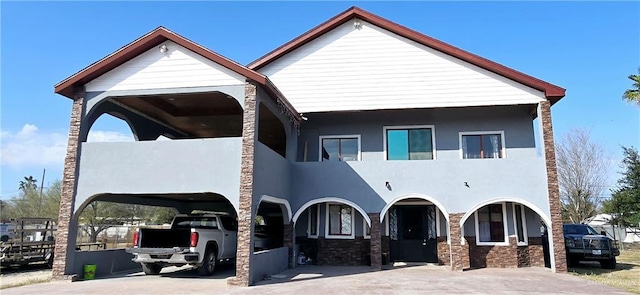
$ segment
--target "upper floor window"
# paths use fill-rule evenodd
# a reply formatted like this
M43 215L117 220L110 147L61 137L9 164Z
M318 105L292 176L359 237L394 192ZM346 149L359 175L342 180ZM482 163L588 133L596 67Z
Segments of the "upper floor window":
M320 136L320 157L321 161L358 161L360 158L360 135L346 135L344 136Z
M493 131L491 132L460 132L460 147L463 159L469 159L504 158L504 131Z
M386 159L389 160L430 160L435 158L434 151L434 145L433 126L400 126L396 127L384 127L385 137Z
M327 238L354 238L354 226L353 222L354 218L354 211L352 207L348 205L333 203L327 203L327 209L326 228Z

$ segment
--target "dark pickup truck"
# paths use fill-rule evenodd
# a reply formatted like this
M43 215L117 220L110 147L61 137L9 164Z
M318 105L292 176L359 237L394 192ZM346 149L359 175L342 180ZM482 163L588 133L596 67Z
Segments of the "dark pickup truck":
M581 261L599 261L603 269L616 269L616 258L620 253L616 247L615 242L603 233L599 233L587 224L564 224L563 228L565 243L567 262L568 266L575 266Z

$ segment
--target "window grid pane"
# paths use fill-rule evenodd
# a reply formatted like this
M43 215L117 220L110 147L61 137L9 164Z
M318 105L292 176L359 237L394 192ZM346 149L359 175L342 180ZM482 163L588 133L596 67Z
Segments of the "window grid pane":
M478 215L478 227L479 236L478 238L480 242L504 242L505 240L504 236L503 209L501 204L492 204L479 209L477 213Z
M502 153L502 142L500 134L483 134L481 135L462 135L462 145L463 159L495 158L503 158Z
M359 148L358 145L358 138L322 138L322 150L321 161L357 161L358 159Z
M410 129L388 129L386 135L387 160L429 160L433 159L432 128L412 128Z
M515 205L514 208L516 216L516 224L517 236L518 242L525 242L524 232L523 221L522 223L523 218L522 209L521 205Z
M329 234L334 235L339 235L340 233L341 227L340 206L338 205L329 205L329 226L330 230Z
M318 215L317 214L318 210L317 209L317 205L312 205L309 210L310 218L310 235L318 235L317 228L317 219Z

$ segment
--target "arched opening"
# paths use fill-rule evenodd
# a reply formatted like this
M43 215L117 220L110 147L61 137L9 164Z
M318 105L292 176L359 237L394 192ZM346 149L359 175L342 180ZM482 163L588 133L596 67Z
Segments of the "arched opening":
M102 113L93 123L90 127L87 137L86 142L131 142L136 140L136 136L130 123L121 115L115 115L107 113Z
M256 214L254 221L254 252L284 247L286 243L285 225L289 224L291 216L289 203L286 200L268 196L262 196L257 207Z
M470 268L511 268L532 266L551 267L553 263L548 251L550 247L550 242L547 236L547 229L550 225L550 219L537 207L526 201L513 198L505 198L486 201L476 205L461 218L461 231L465 245L464 253L468 258Z
M259 141L283 157L286 157L286 133L283 125L276 115L274 115L268 107L264 103L260 103L259 108L258 138Z
M417 194L411 194L398 197L386 205L381 212L381 236L383 259L383 264L387 262L424 262L450 265L450 257L448 225L448 212L436 199L429 196Z
M312 200L301 206L293 217L295 244L294 249L296 264L341 265L370 265L371 261L370 256L370 227L371 221L367 213L358 205L348 200L334 197L326 197Z
M169 138L178 139L238 137L242 137L243 109L239 102L234 97L222 92L214 91L212 92L169 94L139 95L112 97L107 99L117 107L125 109L136 117L135 127L139 133L146 133L148 140L155 140L158 136L170 134Z
M68 246L77 248L67 255L74 255L73 265L68 265L66 271L73 273L81 273L87 261L97 265L96 276L108 275L118 271L140 269L140 263L132 263L134 256L125 250L133 245L133 233L139 230L142 237L146 236L142 231L153 232L153 235L146 234L147 240L139 239L140 243L158 242L150 248L180 248L184 251L190 251L191 236L189 230L185 236L184 220L188 221L186 229L219 227L221 223L228 235L237 231L237 214L236 207L226 197L216 193L206 192L204 193L158 194L99 194L89 197L77 207L71 222L69 233L78 235L74 246L71 240ZM204 239L200 235L196 249L201 245L219 250L218 262L233 261L237 251L236 238L226 239L220 247L210 246L210 239ZM234 267L221 265L220 271L216 272L229 277L234 275ZM185 260L184 264L177 263L176 267L167 271L188 271L190 261ZM181 223L172 224L172 220L177 221ZM161 269L168 265L161 263ZM215 220L209 214L215 214Z
M132 235L135 230L140 227L170 228L173 218L179 214L185 215L195 213L215 212L225 214L237 219L237 213L234 207L224 196L213 193L198 193L196 194L101 194L90 197L79 206L74 215L74 219L78 226L76 245L77 250L112 249L122 249L132 246Z

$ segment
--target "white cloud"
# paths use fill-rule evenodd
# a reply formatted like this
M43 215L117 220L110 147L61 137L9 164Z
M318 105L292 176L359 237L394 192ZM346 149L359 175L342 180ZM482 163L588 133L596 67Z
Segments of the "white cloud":
M87 142L130 142L135 140L131 134L124 134L119 132L109 131L90 131L88 135Z
M67 134L59 132L47 132L39 130L38 127L32 124L26 124L17 132L3 130L0 132L1 148L1 165L17 168L24 167L38 167L63 164L66 152L67 140ZM118 132L106 131L91 131L89 134L89 141L98 142L129 141L133 141L133 137Z

